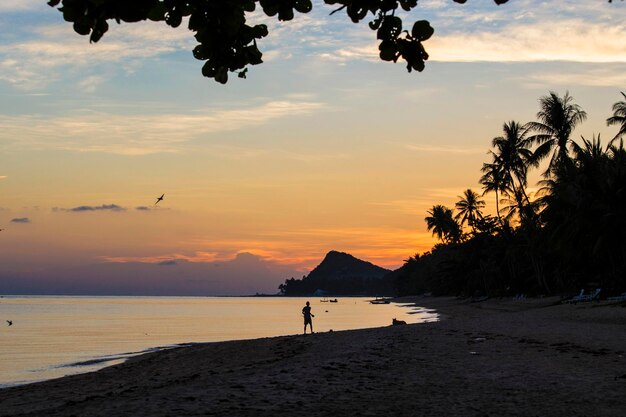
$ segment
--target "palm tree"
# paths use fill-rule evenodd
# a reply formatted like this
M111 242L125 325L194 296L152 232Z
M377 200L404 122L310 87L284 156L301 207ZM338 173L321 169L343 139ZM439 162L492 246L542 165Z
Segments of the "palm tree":
M475 233L476 228L475 227L477 221L483 217L481 210L486 206L484 200L480 200L480 196L470 189L466 189L463 196L457 196L461 199L456 204L457 213L455 217L457 221L460 219L460 225L463 226L466 222L472 229Z
M626 134L626 94L623 92L620 93L624 96L625 100L615 103L612 108L613 112L613 116L607 119L607 125L620 125L620 129L611 142Z
M430 215L425 218L427 225L427 229L432 232L433 235L437 235L438 238L445 243L457 243L461 237L461 231L460 227L454 218L452 210L442 205L435 205L427 213Z
M520 213L523 206L529 204L529 200L526 194L525 189L527 185L527 173L530 166L536 164L532 158L533 154L530 148L533 141L527 136L528 132L527 128L514 121L503 124L503 131L504 135L497 137L492 140L492 145L495 151L490 151L493 157L493 164L496 165L501 177L501 185L500 189L504 195L515 197Z
M573 99L567 91L562 99L555 92L550 92L548 96L544 96L539 99L540 106L540 110L537 114L538 122L531 122L526 125L537 134L530 138L539 145L534 154L534 160L537 162L545 158L552 152L548 169L545 174L547 177L557 166L566 164L569 160L568 147L572 141L570 137L575 127L586 119L587 115L578 104L573 103Z
M548 243L553 251L559 255L561 267L570 276L568 286L578 286L592 275L606 283L615 282L623 279L626 262L626 246L623 236L626 236L626 221L623 214L626 203L626 195L623 188L626 183L626 154L621 140L619 145L612 143L605 148L601 144L600 137L594 137L590 141L582 137L582 145L573 145L572 150L572 165L565 169L557 169L552 177L543 182L545 196L541 198L544 208L541 214Z
M506 192L505 189L506 187L504 179L504 175L500 168L501 164L497 162L497 157L494 153L494 163L483 163L483 166L481 170L483 174L480 179L480 182L483 186L483 195L489 192L494 192L495 194L496 209L497 215L500 225L502 225L502 219L500 214L499 201L499 192L502 191Z

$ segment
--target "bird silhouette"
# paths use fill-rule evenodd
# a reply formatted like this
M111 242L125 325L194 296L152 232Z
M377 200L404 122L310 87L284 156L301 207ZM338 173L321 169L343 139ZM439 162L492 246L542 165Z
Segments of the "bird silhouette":
M8 326L12 326L13 325L13 321L11 320L6 320L6 321L8 324Z
M159 197L158 197L154 205L156 206L158 203L164 199L164 194L163 194Z

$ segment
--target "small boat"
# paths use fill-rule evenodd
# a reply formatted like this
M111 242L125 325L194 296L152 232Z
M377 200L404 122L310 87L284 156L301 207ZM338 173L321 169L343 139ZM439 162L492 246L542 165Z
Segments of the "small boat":
M338 301L338 299L332 299L328 301L332 303L337 303Z
M377 297L373 300L370 300L370 303L373 304L388 304L390 303L390 299L388 299L381 297Z

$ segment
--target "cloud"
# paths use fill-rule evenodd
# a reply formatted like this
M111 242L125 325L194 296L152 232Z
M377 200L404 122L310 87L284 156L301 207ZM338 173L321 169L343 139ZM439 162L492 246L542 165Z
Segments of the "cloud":
M21 218L14 218L9 222L16 223L30 223L31 221L29 218L25 217Z
M158 263L158 265L163 266L175 266L178 264L177 260L166 260Z
M577 19L556 21L550 20L532 24L523 24L517 23L506 26L499 30L468 33L458 32L432 38L427 48L433 61L452 62L520 62L559 61L605 63L626 62L626 44L623 40L623 26L609 23L592 23Z
M120 206L115 204L105 204L98 206L90 206L84 205L71 208L54 208L53 211L79 212L107 211L112 211L117 212L126 211L126 208Z
M463 30L439 34L439 32L424 44L430 55L430 61L445 62L555 62L559 61L589 63L626 63L626 44L623 40L623 22L606 22L592 23L579 19L569 19L557 20L549 18L542 21L521 23L514 20L512 24L492 26L488 25L479 29L472 27ZM320 58L337 62L344 62L356 60L379 61L377 43L372 41L347 47L343 46L319 53Z
M308 101L275 100L257 106L231 109L205 109L196 113L142 114L115 114L92 111L82 111L71 115L52 117L23 115L13 116L0 116L0 125L4 126L0 134L0 141L5 141L20 149L57 149L81 152L101 152L132 156L149 154L179 152L183 143L204 138L210 134L253 127L264 124L276 119L296 117L319 111L325 107L324 103Z
M78 85L82 91L91 93L96 91L96 90L101 84L105 82L105 78L102 76L97 76L93 75L95 76L90 76L85 78L78 83Z
M3 0L0 3L0 12L13 12L20 11L31 10L42 7L42 0Z
M141 211L149 211L153 209L147 206L139 206L134 208L136 209L134 210Z
M426 229L420 219L405 228L380 227L312 228L267 231L252 238L220 238L205 239L201 238L187 240L181 249L148 256L107 256L100 259L109 262L135 262L156 263L173 259L187 261L191 263L201 263L224 262L232 259L241 253L248 253L278 265L287 266L303 272L308 271L318 264L325 254L332 249L349 252L357 257L394 270L399 266L399 259L404 259L418 251L425 251L430 249L435 240L429 232L421 232L417 229ZM456 188L454 197L461 192ZM423 213L428 206L424 205Z
M626 65L622 64L604 64L600 67L590 68L584 68L581 70L571 70L567 72L545 70L528 75L519 81L530 86L547 86L562 85L568 87L572 85L583 85L595 87L611 87L622 88L626 83Z
M446 153L465 154L484 154L487 152L485 149L479 148L446 147L431 145L409 144L405 145L406 149L413 151L424 152Z
M5 176L0 175L0 180L8 178L9 177Z
M70 24L62 24L51 26L36 27L33 31L34 39L20 39L12 43L0 45L0 79L20 88L27 89L40 88L61 77L68 71L74 71L79 74L91 69L97 70L100 74L105 69L114 73L119 71L134 72L138 61L182 50L190 50L194 44L193 38L184 25L175 30L160 23L146 21L131 24L111 25L109 32L97 43L90 44L88 38L74 33ZM83 82L88 88L105 80L100 77L86 77Z
M173 261L183 261L195 263L209 263L217 261L228 260L232 256L220 257L217 252L209 252L197 251L190 255L181 253L177 253L162 255L137 257L135 256L106 256L101 258L104 262L115 263L121 263L138 262L143 263L166 264Z

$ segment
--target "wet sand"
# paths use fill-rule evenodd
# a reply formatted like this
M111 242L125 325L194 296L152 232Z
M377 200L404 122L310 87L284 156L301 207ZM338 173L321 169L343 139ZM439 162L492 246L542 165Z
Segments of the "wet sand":
M448 298L412 298L403 300L439 310L445 318L441 322L351 331L204 344L147 354L96 372L0 390L0 416L293 416L621 416L626 415L626 307L596 303L572 305L553 305L557 299L515 300L491 300L475 303Z

